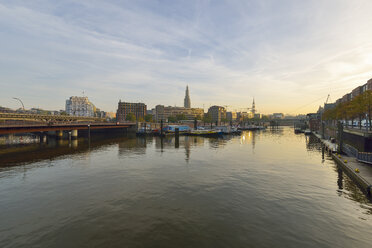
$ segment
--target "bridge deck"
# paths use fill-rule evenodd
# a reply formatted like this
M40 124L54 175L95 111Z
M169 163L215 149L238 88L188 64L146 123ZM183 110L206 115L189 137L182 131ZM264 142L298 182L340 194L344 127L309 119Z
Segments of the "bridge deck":
M55 124L51 125L45 124L41 124L19 125L10 125L0 126L0 134L4 134L25 133L42 132L53 131L76 130L87 130L90 128L91 130L96 129L116 129L132 127L136 125L135 123L122 123L118 124L110 123L100 123L72 124Z

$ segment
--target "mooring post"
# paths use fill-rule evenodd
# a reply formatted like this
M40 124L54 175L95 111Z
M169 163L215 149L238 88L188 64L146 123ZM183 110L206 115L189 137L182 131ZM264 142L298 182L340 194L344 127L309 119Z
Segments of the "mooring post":
M340 154L342 153L343 139L343 125L341 121L339 121L338 124L338 153Z
M163 120L161 120L160 125L160 134L162 138L163 135Z
M88 124L88 139L90 143L90 124Z
M179 148L179 128L177 128L179 127L175 128L175 148Z
M322 144L322 158L324 161L325 148L324 144Z

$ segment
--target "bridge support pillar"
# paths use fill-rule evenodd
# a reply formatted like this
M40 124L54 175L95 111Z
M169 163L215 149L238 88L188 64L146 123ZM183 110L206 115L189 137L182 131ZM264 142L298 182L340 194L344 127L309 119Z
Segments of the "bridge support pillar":
M78 130L72 130L71 133L71 138L73 139L77 139L78 137Z
M63 137L63 131L62 130L58 130L57 132L56 130L56 137L62 139Z
M47 135L46 134L42 132L39 136L40 142L41 143L46 143L47 141Z

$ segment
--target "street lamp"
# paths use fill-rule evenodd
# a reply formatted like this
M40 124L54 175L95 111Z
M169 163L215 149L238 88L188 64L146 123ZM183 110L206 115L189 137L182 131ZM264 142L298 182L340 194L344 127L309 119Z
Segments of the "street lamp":
M22 103L21 99L13 97L13 99L18 100L22 105L23 110L25 110L23 102Z

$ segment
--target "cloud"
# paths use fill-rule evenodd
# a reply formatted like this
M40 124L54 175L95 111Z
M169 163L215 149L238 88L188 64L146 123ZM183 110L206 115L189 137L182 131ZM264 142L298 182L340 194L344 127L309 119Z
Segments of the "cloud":
M54 1L40 0L36 1L3 1L0 5L0 86L4 89L0 93L0 105L18 107L11 99L12 95L19 97L29 106L58 109L64 108L65 99L72 95L79 95L83 90L99 108L114 112L118 100L129 101L143 101L153 108L157 104L182 105L186 83L190 86L193 106L230 105L231 109L250 106L254 96L259 110L266 113L275 112L288 112L329 93L335 99L371 78L372 30L368 27L372 20L368 11L372 6L371 1L301 1L220 1L216 2L198 1L177 2L173 1ZM315 111L317 102L298 111Z

